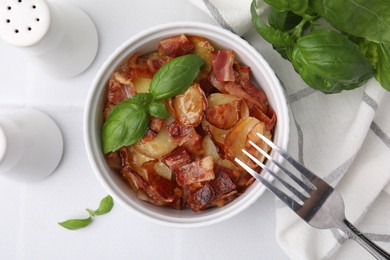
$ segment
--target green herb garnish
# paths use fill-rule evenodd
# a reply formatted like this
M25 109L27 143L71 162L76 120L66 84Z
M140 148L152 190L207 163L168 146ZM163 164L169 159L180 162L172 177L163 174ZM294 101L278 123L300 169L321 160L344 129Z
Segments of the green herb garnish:
M160 68L154 75L150 84L150 92L155 100L159 100L164 99L171 98L183 92L191 85L198 74L201 66L205 63L199 56L192 54L187 55L181 56L171 60Z
M113 207L114 203L112 197L109 195L104 198L100 201L99 208L95 210L92 210L87 208L86 211L91 215L87 218L83 219L71 219L61 222L57 223L67 229L71 230L75 230L86 227L90 224L92 223L94 215L95 216L103 215L109 212Z
M308 85L325 93L336 93L358 87L365 83L368 79L374 76L383 87L390 91L390 39L390 2L381 0L265 0L264 2L271 6L271 12L268 18L268 24L256 13L256 1L253 0L251 6L252 21L258 33L267 41L273 45L274 49L291 62L294 68ZM322 26L324 20L329 24ZM317 22L321 17L322 23Z
M173 97L183 92L191 85L198 74L204 62L199 56L192 54L181 56L171 60L165 64L155 73L150 84L150 93L137 94L131 98L124 101L116 105L112 110L104 124L102 131L103 151L105 154L117 150L121 147L133 144L141 139L149 128L149 115L165 119L168 117L168 112L162 100Z

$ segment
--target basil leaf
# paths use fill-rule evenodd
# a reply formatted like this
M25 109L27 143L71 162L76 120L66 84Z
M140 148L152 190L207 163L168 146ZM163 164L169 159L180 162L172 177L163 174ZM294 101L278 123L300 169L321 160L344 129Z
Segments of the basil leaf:
M346 89L352 89L360 86L373 75L373 67L359 50L358 47L344 36L334 31L326 29L321 29L310 33L297 40L297 44L294 49L292 55L292 63L294 68L308 85L325 93L336 93Z
M281 31L285 32L292 29L296 26L302 21L302 17L293 13L294 12L288 11L279 11L275 9L272 8L272 9L268 17L268 21L271 26Z
M71 230L75 230L86 227L87 226L92 222L92 217L88 217L90 218L82 219L71 219L63 222L59 222L58 224L67 229Z
M252 22L257 32L267 41L272 44L275 49L285 58L290 57L290 53L294 42L288 33L277 29L267 25L263 20L257 13L255 0L251 3L251 16Z
M353 35L363 37L371 41L390 44L390 1L386 0L312 0L311 3L313 10L318 13L328 21L335 28Z
M298 14L303 14L306 10L308 7L308 0L264 0L264 2L265 2L273 7L279 11L291 11Z
M152 102L153 98L151 94L149 93L139 93L135 95L128 101L134 104L138 105L142 107L146 107Z
M390 91L390 45L381 43L372 42L360 37L350 36L350 40L357 44L360 50L368 59L373 66L375 70L375 77L384 89Z
M173 97L181 93L187 89L191 85L198 74L200 70L200 67L205 63L199 56L192 54L182 56L178 57L171 60L165 64L156 72L151 81L149 90L153 97L155 99L159 100Z
M169 115L167 110L163 102L161 101L154 101L150 103L149 108L149 112L151 115L155 117L164 119L168 118Z
M388 91L390 91L390 44L378 44L377 52L378 54L378 62L376 68L375 66L376 70L375 78L378 80L382 87Z
M97 210L93 211L95 215L102 215L107 213L110 212L114 205L112 197L109 195L102 199Z
M123 146L127 146L132 144L138 141L143 137L146 132L148 128L148 118L147 107L144 107L138 104L133 103L132 99L128 99L116 105L112 110L110 114L105 122L103 126L102 132L103 150L105 154L112 151L116 151Z

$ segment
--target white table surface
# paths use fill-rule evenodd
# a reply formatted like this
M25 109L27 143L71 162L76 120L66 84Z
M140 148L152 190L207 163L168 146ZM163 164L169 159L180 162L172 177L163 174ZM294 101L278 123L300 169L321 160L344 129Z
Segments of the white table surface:
M97 179L88 162L83 141L82 124L84 104L93 79L98 69L114 49L131 36L151 26L167 22L186 20L205 22L215 24L213 20L184 0L166 0L122 1L62 0L83 9L94 21L99 33L100 46L96 58L87 71L76 77L65 80L54 79L38 70L28 62L26 53L0 40L0 74L1 78L0 91L0 113L24 107L33 107L45 112L54 119L61 129L64 139L64 152L62 160L56 171L45 180L30 184L15 182L0 175L0 259L65 259L184 259L188 260L209 259L288 259L275 241L275 226L274 197L267 191L255 204L237 216L215 225L197 229L174 229L150 223L127 210L117 203L109 214L99 217L87 228L76 231L69 231L60 227L57 223L66 219L87 217L85 207L96 208L99 202L107 193ZM248 38L272 65L273 50L258 37L250 36Z

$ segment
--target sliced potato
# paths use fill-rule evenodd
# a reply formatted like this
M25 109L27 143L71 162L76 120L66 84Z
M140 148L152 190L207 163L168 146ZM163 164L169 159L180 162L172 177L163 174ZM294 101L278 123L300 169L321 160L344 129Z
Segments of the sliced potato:
M199 56L204 60L205 64L202 68L202 69L198 76L198 79L206 78L209 74L211 70L212 66L212 58L211 54L214 49L214 48L209 41L205 38L199 36L191 35L186 37L193 43L195 48L194 47L193 53Z
M240 114L240 118L242 119L250 116L250 112L247 102L244 100L243 99L241 103Z
M154 171L161 176L169 180L173 179L172 178L172 171L167 165L160 161L158 161L154 166Z
M132 80L133 83L135 88L135 92L138 93L147 93L149 92L149 88L151 80L151 79L139 77L136 78Z
M226 130L231 128L237 123L240 118L240 109L242 100L236 100L229 103L223 104L218 105L214 107L208 107L205 114L206 116L207 121L208 121L213 125L221 129L222 129Z
M253 117L248 117L243 119L242 119L235 125L227 135L224 141L225 154L228 159L234 162L238 166L239 166L234 160L234 158L238 158L252 168L256 168L256 165L250 158L243 154L242 149L247 148L246 146L248 138L248 135L257 124L261 123L259 120ZM259 127L257 130L261 130ZM251 140L255 142L257 140Z
M210 94L207 98L209 107L213 107L224 104L230 103L237 100L241 100L242 99L238 97L233 95L220 93L212 93L214 94Z
M202 122L202 128L209 133L211 133L214 142L215 141L217 143L218 147L223 147L224 145L224 141L226 136L229 132L231 130L227 130L221 129L211 124L205 119L203 119Z
M232 162L230 160L222 159L218 153L217 149L215 145L211 139L210 136L206 136L203 140L202 143L204 152L204 156L212 156L216 164L232 170L238 170L237 166Z
M268 153L271 149L265 142L261 140L261 138L257 136L257 132L262 134L269 139L273 138L270 132L271 131L266 130L266 126L265 123L260 121L260 122L256 124L248 134L247 137L245 144L245 149L256 158L260 161L263 162L265 157L255 148L249 143L249 140L253 142L263 150Z
M167 119L157 136L151 140L147 142L143 142L139 141L137 142L133 145L137 151L149 157L156 158L154 159L159 159L166 154L167 154L174 150L177 146L176 142L173 139L168 133L166 130L166 123L171 120Z
M132 85L132 81L131 78L126 77L125 74L118 71L117 71L113 74L113 78L120 83L124 85L128 85L128 86Z
M154 160L156 159L147 156L139 152L132 146L128 146L127 148L126 146L127 152L127 159L129 164L131 168L132 169L145 178L146 178L146 173L144 169L142 167L143 164L150 161Z
M173 106L176 115L176 119L183 125L196 127L200 123L202 119L204 114L204 110L206 109L207 105L207 100L205 94L198 83L195 83L189 87L184 93L176 96L173 100Z

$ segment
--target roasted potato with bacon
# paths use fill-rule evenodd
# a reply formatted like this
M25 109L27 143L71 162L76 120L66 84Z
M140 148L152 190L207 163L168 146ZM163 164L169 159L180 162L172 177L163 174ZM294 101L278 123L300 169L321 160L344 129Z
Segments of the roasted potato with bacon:
M250 139L268 152L270 148L256 136L257 131L271 139L276 120L276 116L269 104L266 95L250 80L250 68L236 61L234 50L218 50L208 39L194 35L181 34L161 40L154 52L134 55L112 74L107 86L107 100L104 109L105 118L117 104L140 93L149 93L152 79L161 66L173 58L188 54L194 54L202 58L204 63L191 86L178 95L162 100L169 117L165 119L151 117L147 132L141 140L131 145L122 147L116 151L106 154L106 160L111 169L117 172L137 195L141 199L156 205L178 209L190 208L194 211L201 211L211 207L221 207L230 202L243 193L254 180L233 160L237 157L254 169L258 166L242 153L243 148L263 160L263 156L249 144Z

